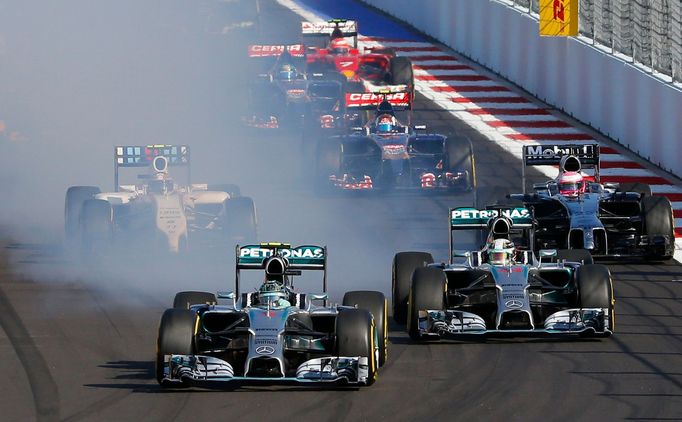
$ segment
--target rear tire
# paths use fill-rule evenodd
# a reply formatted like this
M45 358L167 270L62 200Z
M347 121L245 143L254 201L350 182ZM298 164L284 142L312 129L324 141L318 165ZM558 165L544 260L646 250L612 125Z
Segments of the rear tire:
M448 170L452 172L465 171L467 174L465 185L465 189L468 191L472 189L476 186L474 157L472 143L467 137L448 137L446 140L446 151L448 159Z
M336 320L336 347L338 356L344 356L348 357L359 356L368 358L368 374L367 385L371 385L376 381L377 375L377 359L375 355L374 344L375 334L375 324L372 315L369 311L362 309L342 309L339 313Z
M113 236L112 208L110 203L104 200L93 199L89 199L83 202L81 211L79 221L83 251L92 252L110 246Z
M649 196L643 198L641 202L642 206L644 225L644 230L650 240L654 237L661 236L669 236L673 245L666 250L651 254L650 258L658 260L669 260L673 258L674 250L674 224L672 206L670 202L666 197L660 196Z
M445 274L442 269L427 267L416 269L412 277L412 283L410 291L408 322L408 332L412 340L418 341L422 339L419 329L419 310L431 309L434 310L440 310L444 309L444 298L446 282Z
M585 265L594 264L594 260L592 256L588 250L580 249L561 249L557 251L557 260L564 260L572 262L577 262L581 263Z
M184 291L176 294L174 298L173 307L175 309L189 309L190 306L196 304L217 303L217 299L215 294L206 292L194 291Z
M71 241L77 239L79 230L79 223L80 215L83 203L87 200L96 198L94 197L102 191L98 187L92 186L73 186L68 188L65 199L65 230L66 240Z
M369 311L373 316L375 323L375 330L377 331L378 345L377 343L379 353L378 362L379 367L383 366L387 359L388 328L387 327L387 300L382 292L372 291L352 291L345 294L342 302L344 306L352 306Z
M408 300L413 272L418 268L423 267L434 262L432 255L430 253L418 252L398 252L394 258L392 268L392 304L393 318L396 323L403 325L407 324L408 304Z
M249 197L239 197L227 199L222 203L225 211L224 216L224 222L223 227L226 232L227 236L238 243L247 244L256 242L257 238L257 219L255 207L253 200Z
M407 85L411 91L414 85L414 80L412 64L409 58L405 57L392 57L390 60L391 82L392 85Z
M194 354L194 338L197 315L196 313L185 309L167 309L162 316L159 328L157 342L156 371L156 380L162 385L164 373L165 356L173 354L186 355Z
M578 290L578 299L580 308L604 308L609 310L608 323L611 331L615 332L615 301L613 295L613 290L610 272L606 266L598 264L584 265L579 268L576 275ZM597 334L597 336L607 336L610 334Z

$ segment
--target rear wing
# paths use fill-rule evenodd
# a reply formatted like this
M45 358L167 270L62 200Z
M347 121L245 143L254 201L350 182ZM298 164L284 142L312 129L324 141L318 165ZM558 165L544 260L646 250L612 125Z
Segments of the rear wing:
M558 144L550 145L546 144L540 145L527 145L523 147L523 161L522 174L523 192L525 193L526 180L525 169L527 166L550 165L561 165L563 158L571 156L576 157L580 162L581 168L587 168L594 169L595 173L595 179L599 181L600 154L599 144Z
M248 55L250 58L273 57L279 57L285 50L293 57L303 57L305 54L305 48L303 44L292 44L290 45L249 45L248 50Z
M345 95L345 100L346 108L357 110L376 110L379 105L384 99L389 102L395 111L411 110L412 104L412 98L409 91L402 91L395 88L395 92L390 92L391 90L389 86L388 92L375 93L371 92L365 92L361 93L357 92L353 93L347 92Z
M342 37L347 38L353 38L353 42L354 48L357 48L358 25L356 20L336 19L332 19L327 21L311 22L301 22L301 34L305 37L325 35L323 36L331 36L334 31L338 29Z
M502 216L507 217L512 224L513 229L530 230L533 226L533 221L531 213L527 208L521 207L513 207L501 205L497 206L493 205L483 209L479 209L471 207L460 207L449 209L449 223L450 231L449 254L451 260L452 260L454 248L454 239L452 235L454 231L469 230L486 231L490 228L489 225L490 220Z
M327 250L326 246L311 245L304 245L293 247L290 244L270 242L240 246L236 245L236 280L235 291L238 296L239 292L240 270L263 270L266 259L275 256L283 257L288 262L287 273L290 275L300 275L301 270L319 270L323 271L323 291L327 293L327 281L326 277L327 259Z
M118 190L119 184L119 169L123 168L138 167L136 168L150 167L155 157L162 156L166 158L169 166L183 166L187 167L189 172L190 160L190 150L188 145L175 145L153 144L155 145L137 146L118 146L114 147L114 169L115 189Z

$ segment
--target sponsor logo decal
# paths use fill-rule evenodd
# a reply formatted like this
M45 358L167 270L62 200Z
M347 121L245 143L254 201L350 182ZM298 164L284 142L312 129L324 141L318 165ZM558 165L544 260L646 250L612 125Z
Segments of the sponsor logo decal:
M380 101L382 98L382 96L372 93L349 93L348 97L350 101ZM387 94L385 96L388 101L399 101L408 99L408 92L397 92L399 93Z
M501 214L497 210L478 210L471 208L464 208L462 209L456 209L452 211L452 219L463 219L467 220L472 219L478 220L479 219L488 219L497 217ZM512 219L521 219L530 217L529 211L525 208L515 208L510 210L503 210L501 215L505 216Z
M324 250L321 248L308 248L308 247L292 249L281 249L277 250L257 247L253 247L249 248L242 248L240 251L240 258L259 258L264 259L272 256L276 251L278 256L285 258L292 258L294 259L299 258L320 259L324 258Z
M507 300L505 303L505 307L509 309L520 309L523 307L523 303L522 301L513 299L514 300Z
M563 146L559 145L547 146L538 145L534 146L527 146L525 149L526 157L532 159L545 159L559 157L567 155L586 156L590 156L594 155L594 145L570 146Z
M270 355L274 354L275 350L275 348L271 346L263 345L265 346L258 346L256 349L256 353L259 354L266 355Z

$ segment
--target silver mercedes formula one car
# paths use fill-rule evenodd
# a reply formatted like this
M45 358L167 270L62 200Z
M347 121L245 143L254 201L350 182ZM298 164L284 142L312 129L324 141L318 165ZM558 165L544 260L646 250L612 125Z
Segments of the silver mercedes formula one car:
M386 300L381 292L357 291L345 293L342 305L327 306L326 281L327 247L308 245L296 247L279 243L266 243L258 245L237 246L235 291L227 293L181 292L175 296L174 307L164 312L159 327L156 368L158 382L163 386L203 386L220 383L309 383L357 385L371 385L376 381L378 367L385 363L387 337ZM301 275L303 270L315 270L323 272L323 294L308 294L298 292L294 287L294 277ZM240 270L259 270L266 273L259 290L240 293ZM229 304L217 304L223 298Z
M532 225L529 212L524 208L506 208L498 206L483 210L471 208L458 208L450 210L451 238L449 263L437 264L429 253L403 252L395 255L393 267L393 296L394 316L397 322L406 323L410 337L415 340L438 339L442 337L475 334L550 335L579 334L585 336L609 336L614 330L614 300L610 273L606 266L593 264L589 252L582 250L540 250L537 256L527 246ZM479 251L454 251L452 233L461 229L476 230L489 230L485 244Z
M65 228L67 240L86 249L107 247L118 244L126 248L137 245L159 251L179 252L202 245L224 246L242 242L252 242L256 240L256 214L252 198L241 196L238 186L229 184L190 184L190 148L185 145L148 145L144 146L117 146L114 150L114 192L103 192L96 186L72 186L66 191L65 206ZM131 176L131 171L137 178L128 184L121 183L124 176ZM185 173L182 182L178 181L179 173Z

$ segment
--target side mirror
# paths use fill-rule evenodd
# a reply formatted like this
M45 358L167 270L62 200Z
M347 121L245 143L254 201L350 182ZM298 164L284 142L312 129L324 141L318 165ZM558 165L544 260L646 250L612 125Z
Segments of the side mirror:
M324 301L328 299L328 294L324 293L322 294L312 294L308 295L311 301Z
M230 291L225 291L221 292L217 292L217 295L216 295L218 299L225 299L232 300L234 301L236 296L235 296L234 292Z
M457 250L453 251L453 257L470 258L472 254L471 253L470 251L466 250Z
M540 261L542 262L543 258L553 258L557 257L557 250L555 249L543 249L538 252L538 253Z

